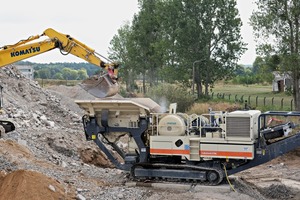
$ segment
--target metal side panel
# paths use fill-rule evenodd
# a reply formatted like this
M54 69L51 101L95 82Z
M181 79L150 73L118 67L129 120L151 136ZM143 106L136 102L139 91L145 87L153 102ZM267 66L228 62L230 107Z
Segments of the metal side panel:
M189 138L184 136L150 136L150 154L153 155L172 155L185 156L189 157L190 152L189 143Z
M106 99L92 100L75 100L75 103L79 105L79 107L86 111L90 116L94 116L98 114L101 114L102 109L107 109L111 112L114 112L116 116L122 112L122 113L126 113L127 112L131 114L142 115L148 115L152 112L158 112L162 109L161 108L158 104L151 99L149 98L132 98L116 99L104 98Z
M252 160L254 157L254 144L225 144L205 143L200 143L200 156L205 158L217 158L236 159L245 159Z

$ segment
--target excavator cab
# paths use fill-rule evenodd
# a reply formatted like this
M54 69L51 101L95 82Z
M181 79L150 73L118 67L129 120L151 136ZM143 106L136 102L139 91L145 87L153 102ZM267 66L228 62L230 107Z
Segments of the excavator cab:
M98 98L110 97L113 96L119 92L119 86L116 80L109 74L107 74L100 76L96 75L89 77L91 78L86 79L80 84L79 85L85 90L92 95Z

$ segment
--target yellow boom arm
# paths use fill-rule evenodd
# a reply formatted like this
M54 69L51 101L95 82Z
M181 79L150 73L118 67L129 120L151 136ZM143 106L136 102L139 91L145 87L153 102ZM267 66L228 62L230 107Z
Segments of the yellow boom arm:
M95 50L68 35L62 34L50 28L45 30L43 34L29 37L28 39L19 41L19 42L13 45L7 45L0 48L0 67L3 67L9 64L29 58L57 48L65 55L70 53L90 63L108 70L108 67L112 67L114 70L114 76L117 77L118 71L118 65L114 63L106 63L101 60L95 51ZM36 41L43 36L48 36L48 38L42 41Z

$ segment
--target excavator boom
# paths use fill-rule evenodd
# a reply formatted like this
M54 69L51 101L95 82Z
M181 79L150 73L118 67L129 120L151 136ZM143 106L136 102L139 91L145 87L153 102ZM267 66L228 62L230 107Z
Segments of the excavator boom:
M38 55L56 48L55 43L53 40L45 40L37 43L27 44L25 43L18 45L5 46L0 49L0 67L4 67L5 66L16 62L22 60Z
M10 64L44 53L50 51L54 49L59 49L62 54L65 55L71 54L78 57L107 71L107 74L102 76L92 77L84 81L79 85L88 92L97 97L100 98L112 96L118 93L119 87L117 81L118 69L118 64L114 63L109 63L105 62L100 58L100 54L96 53L95 50L89 47L83 43L77 40L69 35L63 34L56 31L54 29L48 28L40 35L32 36L25 40L22 40L17 43L13 45L7 45L0 48L0 68ZM41 41L36 41L45 36L49 38Z

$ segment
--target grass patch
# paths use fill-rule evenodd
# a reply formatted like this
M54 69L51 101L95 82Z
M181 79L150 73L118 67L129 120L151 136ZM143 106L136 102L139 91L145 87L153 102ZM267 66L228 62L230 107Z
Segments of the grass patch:
M293 97L283 92L281 93L276 93L272 91L272 85L260 85L256 84L252 85L239 85L219 83L212 89L211 95L213 95L213 99L223 98L224 101L228 101L235 102L239 101L241 103L247 101L249 105L253 108L260 109L265 107L274 109L279 110L285 110L290 111L293 107Z

